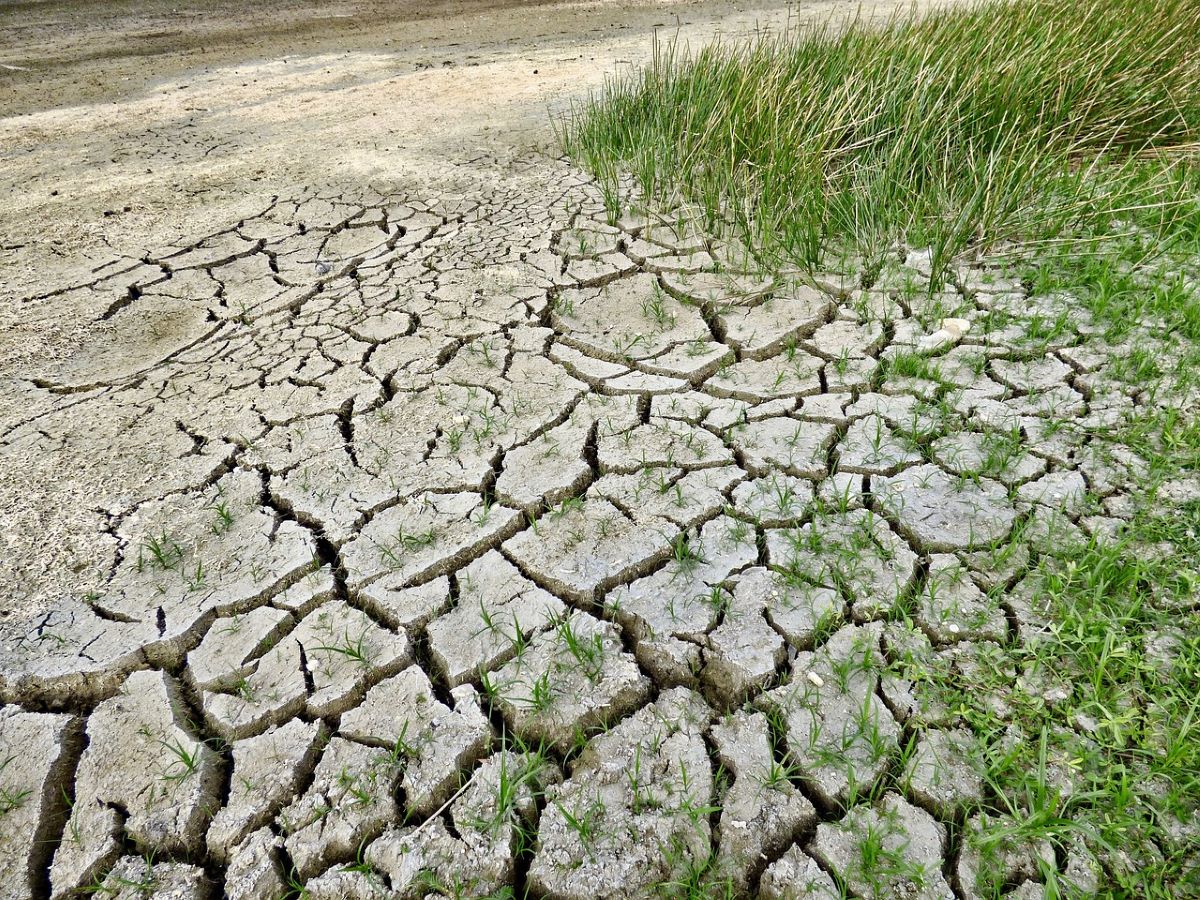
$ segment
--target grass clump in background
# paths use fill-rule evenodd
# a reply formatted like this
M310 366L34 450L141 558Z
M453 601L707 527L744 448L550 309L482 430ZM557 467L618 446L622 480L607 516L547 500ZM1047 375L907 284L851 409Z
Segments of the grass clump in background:
M833 253L877 257L899 243L933 248L935 268L967 249L1101 232L1132 219L1169 241L1177 209L1195 204L1196 170L1189 158L1200 130L1200 5L1191 0L1030 0L986 3L896 16L879 28L861 20L796 28L743 46L713 45L687 56L675 45L656 47L653 63L642 73L610 83L605 95L586 104L562 123L561 136L568 153L600 180L615 211L617 174L631 171L651 203L699 205L711 225L730 224L764 261L819 266Z

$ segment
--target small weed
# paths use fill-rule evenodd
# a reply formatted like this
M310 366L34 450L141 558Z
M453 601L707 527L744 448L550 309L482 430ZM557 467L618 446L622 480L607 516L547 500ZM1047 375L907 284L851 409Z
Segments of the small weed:
M164 780L174 783L179 783L197 771L201 757L202 745L197 745L189 750L180 740L176 739L167 740L159 739L158 743L169 751L173 758L169 766L160 777Z
M365 666L370 664L371 651L366 642L367 632L365 628L357 637L352 637L348 630L343 634L341 641L335 644L324 644L313 647L314 651L322 651L333 654L337 654Z
M212 504L210 507L214 514L214 520L210 527L215 535L221 535L229 531L234 522L234 517L231 509L227 501L222 498Z

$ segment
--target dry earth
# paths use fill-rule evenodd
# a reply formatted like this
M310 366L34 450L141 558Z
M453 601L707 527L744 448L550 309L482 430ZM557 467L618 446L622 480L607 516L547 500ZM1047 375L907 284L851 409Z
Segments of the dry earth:
M1128 456L1088 438L1135 402L1110 379L1087 318L979 268L942 294L922 293L928 262L917 252L867 284L858 270L803 279L746 275L746 254L681 217L632 214L610 225L598 189L552 154L548 114L622 65L644 60L657 22L694 39L783 23L793 8L715 3L379 6L294 4L251 19L232 3L201 13L45 2L3 6L0 236L0 508L4 508L0 679L0 897L65 897L94 887L121 897L443 896L647 897L714 859L707 875L759 896L989 896L987 884L1034 896L1048 866L1085 883L1095 877L1088 854L1017 842L985 860L963 840L963 810L984 792L953 711L921 702L909 675L928 666L970 674L1047 625L1023 566L1039 545L1110 528L1127 510ZM864 870L869 847L891 867Z

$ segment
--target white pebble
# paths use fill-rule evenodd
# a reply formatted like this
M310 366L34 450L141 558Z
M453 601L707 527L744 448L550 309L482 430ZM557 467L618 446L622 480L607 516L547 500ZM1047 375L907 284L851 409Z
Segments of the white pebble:
M971 321L961 318L947 318L943 320L941 327L945 330L949 331L957 337L962 335L968 333L971 327Z

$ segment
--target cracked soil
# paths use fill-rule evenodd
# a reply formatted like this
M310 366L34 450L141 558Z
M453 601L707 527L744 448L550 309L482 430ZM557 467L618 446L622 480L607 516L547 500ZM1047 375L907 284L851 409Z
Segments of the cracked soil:
M915 692L913 667L952 667L963 676L1049 625L1022 578L1038 545L1114 527L1137 458L1091 438L1137 400L1104 372L1111 353L1078 309L1052 338L1031 340L1029 323L1061 320L1063 299L1034 296L986 268L964 269L942 294L906 290L928 276L927 259L913 253L889 273L761 277L739 247L683 216L631 213L611 224L599 188L555 153L549 115L648 53L656 24L697 40L827 12L838 4L672 3L440 4L436 10L299 3L230 20L230 3L183 15L163 5L123 19L120 6L21 2L0 10L0 188L0 508L4 509L0 571L0 898L64 898L92 888L122 896L207 897L648 896L703 864L743 895L981 897L962 812L983 793L960 722ZM1090 875L1089 859L1017 842L1004 853L1004 885L1027 890L1047 865ZM899 861L885 878L861 870L866 841Z

